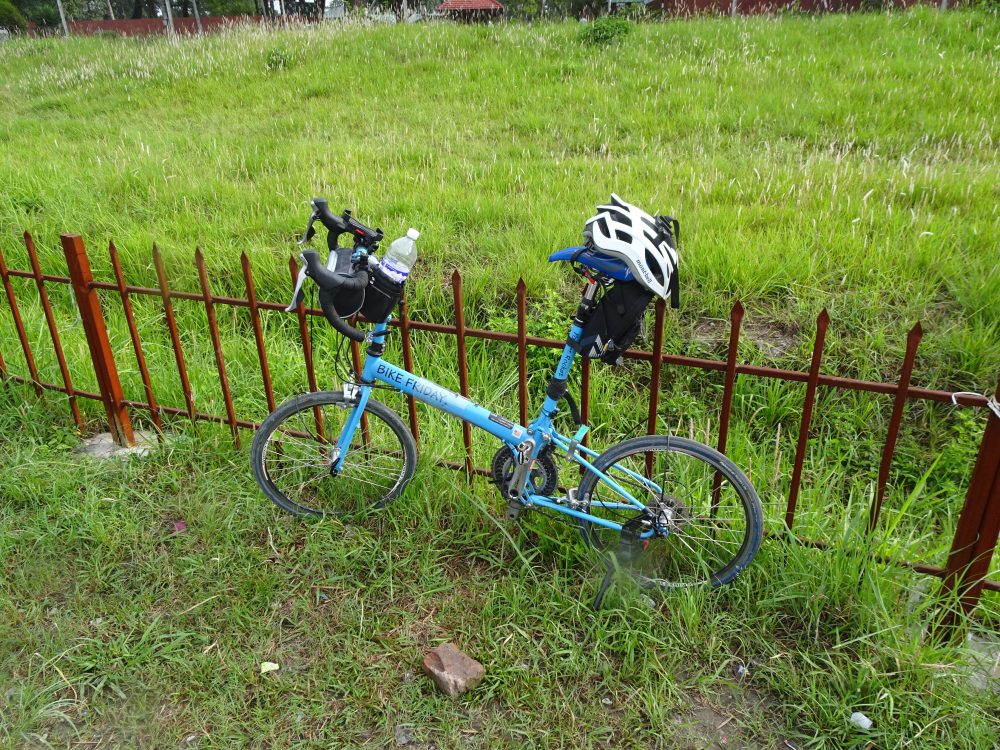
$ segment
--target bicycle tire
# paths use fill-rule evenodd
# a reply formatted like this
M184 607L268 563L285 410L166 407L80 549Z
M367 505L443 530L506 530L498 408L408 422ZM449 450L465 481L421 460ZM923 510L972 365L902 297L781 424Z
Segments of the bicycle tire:
M332 459L332 444L353 407L341 391L323 391L300 395L286 401L267 417L255 433L251 448L251 466L255 480L266 496L285 511L300 516L348 516L361 515L386 506L401 494L412 477L416 462L416 444L406 426L394 411L370 398L363 413L368 419L358 427L340 473L334 476L329 469ZM297 497L290 497L287 485L306 473L314 475L299 482ZM366 458L376 461L364 467L359 461ZM389 447L374 447L376 438ZM327 424L338 424L336 431L326 429ZM324 507L315 507L321 500Z
M759 498L748 478L730 459L710 447L689 439L670 436L644 436L623 441L600 454L593 463L594 467L625 486L645 491L641 499L657 519L657 532L641 550L630 572L642 586L662 589L707 584L714 588L730 582L750 563L758 551L763 534L763 512ZM600 505L599 493L623 499L589 470L580 484L579 494L590 514L620 523L642 514L637 508L614 509ZM620 532L584 520L579 523L585 542L606 553L617 548ZM669 491L665 484L676 474L699 480L703 484L693 492L689 490L683 497ZM625 471L629 470L649 477L652 464L662 491L657 494ZM745 523L745 528L738 530L718 514L725 501ZM726 546L716 555L702 553L700 549L717 538ZM670 465L671 456L692 459L690 466L677 473L678 464ZM684 569L689 566L694 570L689 580L681 580ZM706 498L710 504L708 518L695 514L703 511ZM711 534L698 535L693 533L696 528L711 528ZM673 571L670 578L664 576L667 570ZM683 557L695 558L685 563Z

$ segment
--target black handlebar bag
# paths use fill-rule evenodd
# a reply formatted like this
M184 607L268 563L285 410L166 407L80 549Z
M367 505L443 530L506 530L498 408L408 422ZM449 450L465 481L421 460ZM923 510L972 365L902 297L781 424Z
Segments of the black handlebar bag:
M359 289L349 289L342 287L329 291L320 289L320 300L323 305L332 303L338 315L345 320L359 313L368 321L378 323L385 321L399 303L402 297L404 285L395 282L384 274L379 267L367 270L369 281L367 285ZM349 275L354 273L352 259L353 251L349 248L336 248L334 252L336 257L334 273Z
M367 294L365 288L353 289L339 287L334 290L329 290L320 289L319 295L321 304L326 305L332 303L338 315L345 320L358 313L362 307ZM352 274L352 250L348 248L336 248L334 251L336 259L334 268L332 269L334 273L348 275Z

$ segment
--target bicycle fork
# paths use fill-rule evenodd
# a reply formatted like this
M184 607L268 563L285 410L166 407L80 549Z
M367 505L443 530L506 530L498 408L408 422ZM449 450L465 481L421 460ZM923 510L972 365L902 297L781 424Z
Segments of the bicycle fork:
M349 401L355 401L353 408L338 437L333 453L330 468L331 475L336 476L342 469L343 463L359 425L371 392L371 387L358 386L350 383L345 385L344 390L345 399Z

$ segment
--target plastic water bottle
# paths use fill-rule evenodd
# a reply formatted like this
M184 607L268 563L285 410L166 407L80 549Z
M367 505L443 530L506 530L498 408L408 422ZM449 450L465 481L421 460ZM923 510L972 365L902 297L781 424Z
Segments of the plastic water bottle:
M404 283L417 258L416 241L420 234L418 230L410 228L405 236L394 240L380 263L381 270L393 281L399 284Z

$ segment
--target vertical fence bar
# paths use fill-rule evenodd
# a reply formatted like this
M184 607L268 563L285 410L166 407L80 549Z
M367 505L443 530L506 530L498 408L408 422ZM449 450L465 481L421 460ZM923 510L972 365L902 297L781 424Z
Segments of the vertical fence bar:
M249 258L244 251L241 255L241 263L248 300L251 320L266 399L269 413L275 411L276 405L266 352L261 322Z
M227 418L236 447L241 448L241 442L231 393L228 380L213 299L202 252L199 246L194 254L204 301L211 339L226 410Z
M55 320L40 268L35 247L30 233L24 232L23 236L29 259L48 328L51 336L60 372L69 402L72 416L78 428L82 430L84 426L83 420L80 412L70 374L64 354Z
M917 349L923 334L922 328L919 322L908 332L906 349L901 369L899 382L896 392L889 426L878 473L876 493L869 513L868 532L873 531L877 526L884 498L897 440L906 403L908 390Z
M517 322L518 370L518 396L520 425L528 425L527 357L526 326L526 286L523 278L519 278L516 290L517 298Z
M135 321L130 299L127 291L123 272L117 248L112 240L109 244L109 253L116 282L126 319L131 341L136 357L147 401L149 405L151 418L162 438L162 424L159 407L154 395L150 376Z
M728 435L738 359L738 349L741 330L741 325L745 312L744 308L740 302L736 301L731 310L730 320L731 326L727 354L723 396L720 415L719 437L717 446L719 452L725 454L727 447Z
M400 324L401 328L402 348L404 368L408 373L413 373L413 367L412 346L410 336L410 324L408 312L408 305L404 288L404 295L402 300ZM411 433L415 441L419 442L419 430L416 407L416 400L412 395L408 395L407 400Z
M88 344L99 390L108 420L110 433L117 445L124 446L134 445L134 437L129 414L123 402L124 397L106 328L97 292L93 287L93 278L84 245L80 236L63 234L61 240L77 305Z
M662 362L664 328L665 306L663 299L657 299L655 307L655 316L653 350L647 423L647 434L652 436L656 433ZM650 478L653 468L653 454L647 452L645 458L646 475Z
M154 265L157 274L165 317L172 345L181 385L189 418L195 419L195 408L189 380L182 351L180 339L173 310L167 278L161 255L155 243L152 250Z
M827 311L824 307L817 319L817 327L802 414L791 483L785 518L786 527L791 530L793 523L800 485L812 414L826 332L829 324L829 316Z
M460 388L461 396L468 398L469 394L465 325L462 289L462 277L456 268L452 275L452 282L456 327ZM466 454L465 464L468 481L473 482L473 472L471 434L471 429L468 422L462 421L463 438Z
M0 251L0 277L2 281L26 363L36 394L41 395L42 390L38 373L16 299L2 251Z
M300 301L296 308L300 337L306 368L308 386L311 392L318 391L313 362L312 348L306 321L304 301ZM324 426L322 413L318 405L314 410L314 418L319 436L323 442L327 440ZM289 272L294 286L298 275L298 268L294 257L289 256Z
M719 434L717 447L720 453L725 454L727 449L728 435L738 360L738 351L741 329L741 325L745 312L741 302L737 300L731 309L730 322L730 334L728 346L723 395L720 416ZM712 518L719 504L722 477L721 473L717 471L713 479L712 504Z
M959 518L942 585L942 596L947 597L956 594L962 611L968 614L978 603L1000 533L1000 405L997 400L1000 396L1000 381L987 411L987 422L977 458L970 480L964 505ZM957 610L950 609L945 612L938 629L939 633L955 636L959 631L959 619Z

